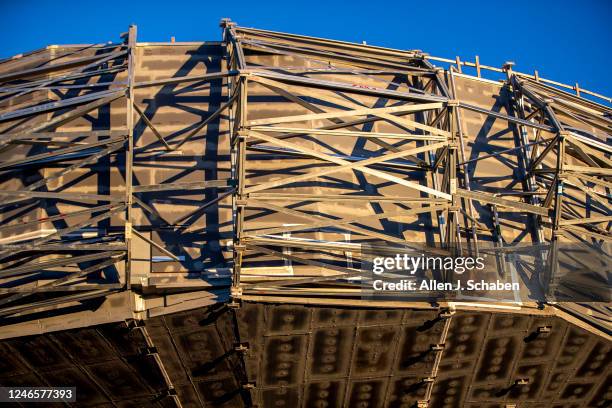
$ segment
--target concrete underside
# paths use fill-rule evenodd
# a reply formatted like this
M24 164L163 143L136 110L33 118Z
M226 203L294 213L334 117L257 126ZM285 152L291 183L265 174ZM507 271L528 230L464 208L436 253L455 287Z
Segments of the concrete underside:
M219 305L152 318L145 322L145 326L184 406L245 407L251 401L261 407L411 407L424 396L427 375L431 370L435 354L430 347L438 342L445 321L437 310L342 308L244 302L241 308L235 310ZM608 341L558 317L547 316L544 312L530 314L501 312L457 311L453 316L431 402L434 407L504 407L506 403L517 403L522 407L603 407L609 404L610 377L609 373L610 345ZM77 387L78 406L172 406L168 396L164 397L164 383L140 330L122 323L115 323L40 335L5 340L0 343L0 382L3 386L56 385L70 384ZM234 350L237 343L249 344L245 354ZM512 386L520 378L531 378L530 384ZM241 389L245 379L256 386L253 390ZM538 327L551 327L548 333L538 333ZM241 356L246 364L245 375Z

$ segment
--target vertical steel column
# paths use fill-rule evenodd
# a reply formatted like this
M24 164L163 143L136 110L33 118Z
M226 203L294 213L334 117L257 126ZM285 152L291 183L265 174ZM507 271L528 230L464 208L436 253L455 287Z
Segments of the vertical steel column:
M229 105L229 129L231 169L231 182L234 188L232 195L232 212L233 234L232 245L233 259L232 278L230 294L231 298L230 308L234 309L240 305L237 301L241 296L240 277L243 255L246 248L242 243L244 228L244 218L247 201L244 193L246 169L245 170L247 133L244 125L248 119L247 95L247 88L248 84L246 76L241 75L228 78L228 101L235 101ZM244 354L249 348L240 341L236 311L232 310L233 327L236 343L233 350L238 353L241 369L236 371L236 377L240 384L240 394L245 402L245 406L252 406L251 390L255 385L249 383ZM223 39L226 45L227 68L234 71L246 68L244 56L236 37L234 28L236 24L227 19L223 19L220 25L224 28ZM238 92L238 98L234 97Z
M448 210L447 231L446 243L450 249L461 249L461 245L460 232L458 226L458 213L460 206L460 198L456 195L457 189L457 123L456 119L459 101L455 99L448 102L449 117L449 121L448 125L450 134L450 140L448 146L448 151L446 161L446 183L443 183L447 189L447 193L452 196L452 201L451 206ZM453 245L453 239L455 242L456 248Z
M457 132L460 150L459 150L461 162L463 163L463 176L464 188L469 191L471 190L470 179L468 172L469 165L466 163L465 144L463 134L463 127L460 113L460 109L456 109L455 114L457 125ZM474 248L478 255L478 241L476 219L475 214L476 212L474 208L472 199L466 198L468 214L470 218L471 226L471 232ZM450 81L452 96L455 100L458 100L457 95L453 71L449 70ZM467 226L467 220L466 222L466 228Z
M547 263L549 275L544 280L547 285L546 289L546 299L551 298L555 291L555 283L558 273L558 248L560 232L560 223L562 210L564 181L565 177L564 173L565 153L566 142L565 139L567 132L556 116L554 112L547 102L542 101L544 110L548 116L551 123L557 131L557 136L556 141L550 143L556 143L557 149L555 176L551 186L551 191L554 196L554 205L551 219L552 223L551 244Z
M441 80L438 75L442 70L435 67L425 59L423 61L425 66L434 74L434 78L423 88L421 78L417 76L417 84L425 91L432 84L432 93L435 89L435 85L436 83L443 96L449 97L444 91L444 88L441 84ZM431 170L427 172L431 177L431 186L436 190L440 190L440 183L437 174L437 168L433 167L436 162L436 156L434 150L429 150L425 155L425 161ZM438 220L440 239L441 244L445 241L446 232L443 227L445 224L445 216L444 211L436 212ZM431 126L433 125L438 126L439 120L433 119L436 123L430 123L429 119L430 115L428 111L424 111L423 116L424 124ZM429 140L423 142L427 145L431 145L433 142ZM442 108L439 117L441 117L446 108Z
M557 144L556 173L556 185L551 186L555 189L555 199L553 211L553 234L552 238L556 240L560 226L563 196L564 178L564 170L565 154L566 142L565 138L566 132L562 130L558 132Z
M243 126L246 116L247 107L246 76L230 77L228 84L228 100L232 101L237 91L240 98L235 109L233 103L229 107L229 126L231 173L231 181L235 189L232 195L232 210L233 232L232 246L233 258L231 295L232 299L241 297L240 277L243 255L245 249L242 243L243 234L244 214L246 203L244 193L246 139L247 135ZM223 30L223 40L226 46L227 69L234 71L245 68L244 55L236 39L235 24L228 19L223 19L221 23Z
M441 94L447 98L450 98L450 93L441 74L445 71L441 68L436 68L424 59L424 64L435 71L435 79ZM440 239L440 243L443 244L447 241L447 235L446 226L448 222L448 217L446 217L443 211L438 216ZM437 168L432 169L433 185L434 189L439 190L441 189L437 175ZM436 162L436 158L434 157L433 152L429 152L430 160L432 164ZM447 115L448 117L448 110L446 107ZM442 128L445 127L441 125Z
M236 152L236 198L235 237L234 248L235 252L234 261L234 280L233 285L237 290L237 294L240 295L240 274L244 252L246 248L243 242L244 220L247 203L246 197L244 194L246 174L246 144L248 133L244 126L247 120L247 97L247 87L248 85L247 78L243 76L239 78L238 85L239 98L238 101L238 114L236 126L237 129L235 138Z
M128 52L128 57L126 107L127 113L126 124L128 135L128 140L126 152L125 178L126 182L125 192L126 210L125 235L125 240L127 252L126 261L126 280L127 290L131 289L132 241L132 187L133 179L134 121L134 89L135 63L135 52L137 29L136 25L130 25L127 38Z
M517 152L518 159L523 173L522 176L524 180L524 191L532 193L537 190L537 185L533 173L528 171L531 163L532 147L529 142L528 132L526 126L516 123L513 127L517 135L517 147L522 145L524 149L519 149ZM521 119L526 119L524 104L524 97L517 85L517 77L513 72L511 63L505 63L504 68L507 77L507 81L512 97L512 105L513 113ZM539 216L535 214L531 214L534 230L534 235L537 243L544 243L544 235ZM535 195L530 195L528 199L531 205L540 205L540 199Z
M552 219L552 230L550 251L548 261L550 272L550 276L546 279L547 283L546 292L546 300L555 301L554 295L556 290L559 265L558 253L559 249L560 223L563 203L564 175L565 149L566 148L565 131L562 130L558 132L557 145L556 176L551 188L555 189L555 198Z
M565 138L567 132L548 103L548 101L541 100L534 95L528 92L528 96L539 104L543 112L548 118L557 133L556 139L550 142L550 146L556 145L557 151L555 174L548 194L544 202L544 206L548 207L554 197L554 201L551 219L551 244L547 259L547 269L548 275L542 279L547 285L546 297L549 298L555 289L555 282L558 271L558 242L560 234L560 224L563 201L563 192L565 176L564 171L566 141ZM551 152L547 147L541 155L542 156ZM541 160L540 156L537 160Z

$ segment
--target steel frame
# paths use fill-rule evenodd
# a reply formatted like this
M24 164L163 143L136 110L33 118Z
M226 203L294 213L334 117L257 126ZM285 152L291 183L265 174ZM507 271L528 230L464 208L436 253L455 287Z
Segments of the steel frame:
M0 76L0 163L0 238L0 319L18 319L129 291L131 318L146 319L147 302L158 303L156 288L143 284L136 272L136 244L144 242L180 265L183 258L148 235L145 227L137 222L135 208L161 218L141 195L172 191L224 190L215 198L199 204L196 213L231 197L232 214L230 307L240 307L240 300L388 307L446 307L439 316L446 320L437 344L432 346L435 358L421 407L429 404L456 304L425 304L363 301L353 280L363 273L353 265L367 251L389 251L385 244L409 243L408 226L413 227L418 240L460 251L479 251L483 242L493 242L500 250L511 244L504 232L507 214L528 214L531 242L541 244L565 242L610 242L611 148L604 138L612 134L611 109L580 97L580 93L611 100L575 86L576 96L548 85L567 88L562 84L514 71L512 64L497 68L469 62L432 57L419 51L402 51L240 27L226 18L221 22L225 62L221 72L137 81L137 27L131 26L120 44L86 47L51 58L55 63L18 69L36 54L0 63L17 65ZM162 154L173 154L221 117L228 124L231 173L230 179L164 182L142 185L135 183L135 133L139 124L151 131ZM181 84L208 83L222 79L225 101L178 139L165 134L138 102L136 92L145 88ZM504 73L503 91L510 95L507 113L486 109L463 100L458 84L464 67L475 67L478 80L486 70ZM513 131L514 146L474 158L467 156L472 138L465 117L476 114L502 121ZM482 161L516 154L520 190L490 191L470 176L470 166ZM107 156L111 167L123 172L124 184L95 193L73 192L63 177L97 166ZM58 129L65 125L122 105L125 99L125 117L120 126L79 131ZM138 325L174 405L181 406L172 382L144 325ZM184 279L163 291L188 296L202 288ZM555 281L558 253L553 249L546 260L549 281ZM236 373L246 401L251 389L242 357L242 373ZM19 216L37 208L45 208L47 216L22 220ZM164 226L180 231L189 214ZM334 144L336 139L361 148L348 152ZM229 285L208 283L211 296ZM276 64L274 58L298 62L295 67ZM70 211L52 210L59 203L78 208ZM433 65L432 60L451 64L447 70ZM32 103L31 95L44 95L44 102ZM273 109L273 100L283 101L283 110ZM241 354L247 347L239 342L235 351ZM371 223L398 227L377 229ZM467 309L480 310L483 306L466 304ZM329 191L343 182L351 186ZM36 234L21 232L35 226ZM585 324L596 326L601 323L592 319ZM365 203L369 211L355 210Z
M13 317L50 310L72 302L103 297L126 288L130 242L123 234L113 230L102 236L99 222L114 219L130 208L126 186L126 198L111 194L81 194L63 191L66 186L62 179L78 170L94 165L103 157L117 158L124 151L131 158L130 146L132 139L131 123L122 129L81 131L53 131L59 127L91 113L99 113L112 102L131 95L132 84L121 80L124 72L133 71L133 51L136 41L136 28L131 26L124 42L101 47L89 47L54 57L54 49L50 50L50 57L54 63L23 70L15 70L0 77L1 86L0 99L4 113L0 115L2 126L0 142L6 160L0 163L3 179L21 187L2 190L0 205L5 216L2 228L5 238L0 246L1 275L3 296L0 300L0 316ZM19 220L19 208L31 208L32 204L55 214L25 222ZM37 236L18 233L26 227L41 227L52 222L54 228ZM49 99L47 103L27 105L31 95ZM30 145L42 153L24 155L19 148ZM80 208L75 211L62 212L57 204ZM28 182L27 174L36 173L38 181ZM93 237L87 237L86 227L96 231ZM16 63L27 64L32 56L26 57Z
M363 221L429 213L438 215L438 237L434 243L478 251L478 241L492 239L504 246L499 218L500 211L526 213L532 215L533 242L555 242L560 238L581 241L610 240L608 223L611 219L607 193L591 189L593 185L607 188L606 176L610 175L609 147L585 128L568 130L565 120L577 120L610 135L609 108L570 95L542 83L546 81L513 71L511 63L498 70L506 73L505 86L513 93L510 114L490 111L459 100L455 88L455 76L461 72L462 61L444 71L428 62L435 59L416 51L403 52L240 27L229 21L223 21L224 38L228 48L228 71L240 72L230 85L236 113L233 120L233 174L237 190L235 201L233 294L236 298L262 295L331 296L358 295L358 291L346 286L347 279L360 274L357 270L286 252L286 248L347 252L347 242L323 240L307 243L286 238L289 233L324 228L335 228L367 238L391 242L406 242L404 237L376 232L358 225ZM424 197L418 201L386 196L363 196L372 203L382 200L405 206L404 210L368 216L335 218L272 203L279 200L293 203L330 201L325 194L291 194L278 189L347 170L358 171L423 193ZM517 135L515 148L467 161L465 154L465 133L461 116L467 110L509 122ZM468 174L467 165L486 158L499 157L509 153L518 154L523 171L520 181L525 191L517 200L475 189ZM253 183L249 157L256 151L278 156L309 157L335 166L260 183ZM321 138L326 136L348 136L373 142L382 148L370 158L339 157L293 142L303 137ZM257 253L334 272L312 277L295 275L276 278L261 267L255 277L241 274L247 253ZM312 113L251 119L248 114L252 89L262 86L276 95ZM251 210L270 211L303 220L297 225L246 229L245 214ZM252 65L244 55L257 52L305 61L311 68L292 68ZM374 79L384 73L405 75L405 92L347 82L344 77ZM564 206L564 188L582 192L601 206L586 204L596 216L582 216ZM394 165L389 160L404 158L404 166L425 173L431 181L425 185L416 180L392 175ZM400 129L396 134L359 130L357 126L378 121L390 122ZM483 220L475 213L473 201L491 206L494 230L483 229ZM385 107L372 107L356 103L350 95L368 95L387 101ZM422 140L423 146L408 149L399 149L397 141ZM333 197L340 204L360 197L346 194ZM316 75L334 74L334 80L319 80ZM343 286L330 290L331 281L343 282ZM406 118L415 112L423 113L419 118ZM359 253L359 245L350 247L350 252ZM326 104L338 108L332 111L322 108ZM578 183L567 184L569 178L579 179ZM296 127L287 123L315 124ZM326 120L332 124L323 126L316 124ZM557 263L549 259L550 268ZM424 159L414 156L425 153Z
M34 202L69 202L84 208L17 224L7 219L0 232L48 222L79 220L40 237L15 236L0 245L1 277L5 279L0 300L3 314L13 315L28 310L43 311L49 300L25 302L39 293L57 293L51 303L73 300L78 289L80 296L106 296L114 291L131 289L134 239L143 240L176 262L182 262L177 255L136 229L133 212L136 205L152 215L156 212L138 194L175 190L226 189L217 199L201 204L203 209L231 195L233 214L231 297L238 299L253 296L317 296L324 302L326 297L359 296L348 279L360 274L347 259L359 259L362 244L370 240L402 244L408 240L402 233L374 230L367 222L402 220L402 226L427 216L435 232L427 242L477 252L481 241L492 241L504 247L501 213L530 213L533 242L543 243L561 240L610 241L609 224L610 148L600 135L611 135L610 108L579 97L581 93L597 97L602 96L576 87L577 97L547 84L560 84L514 71L511 63L499 68L461 61L436 58L418 51L402 51L240 27L228 19L221 22L226 61L223 72L136 82L135 73L136 26L130 27L121 44L77 50L53 63L0 75L0 145L4 152L35 145L42 152L0 162L0 171L9 179L16 169L38 170L51 163L62 168L54 174L48 171L37 181L0 191L4 213ZM222 115L228 115L231 156L231 179L133 186L134 130L138 121L152 132L166 152L175 151ZM216 81L223 79L227 100L178 142L169 141L136 102L134 91L148 87ZM62 192L61 186L52 191L46 186L109 155L118 161L124 155L125 186L121 195ZM464 67L475 67L478 79L487 70L506 73L504 87L512 94L509 114L485 109L462 100L455 84ZM509 123L515 133L515 147L472 159L466 156L469 137L463 117L474 113ZM523 190L491 193L470 179L469 166L487 158L501 158L509 153L518 155ZM385 194L356 189L353 193L294 192L296 186L332 180L342 172L393 186L406 194ZM126 102L125 127L82 131L53 130L105 108L124 97ZM305 168L275 178L273 169L259 182L261 170L256 167L261 155L281 161L291 157L308 162ZM106 236L76 240L68 237L111 218L123 226L110 228ZM322 145L338 137L370 148L359 154L334 153ZM281 99L294 114L261 114L260 96ZM251 63L254 54L298 60L297 67ZM32 277L32 271L74 265L62 278ZM304 265L320 274L297 268L298 273L274 275L266 272L271 266ZM307 209L313 204L333 203L344 212L340 215ZM379 209L376 214L354 215L350 209L361 201ZM28 105L26 96L41 92L50 96L44 104ZM293 226L265 221L270 214L297 221ZM490 220L477 213L476 204L490 207ZM77 96L54 99L52 95L63 90ZM577 211L572 200L584 200L584 214ZM92 283L81 282L96 273L103 280ZM432 60L451 64L447 70L433 65ZM316 231L318 239L295 239ZM264 267L250 265L252 260L270 262ZM108 278L113 266L120 278ZM29 276L25 285L14 277ZM3 309L17 301L18 309ZM17 64L21 60L7 60L2 63Z

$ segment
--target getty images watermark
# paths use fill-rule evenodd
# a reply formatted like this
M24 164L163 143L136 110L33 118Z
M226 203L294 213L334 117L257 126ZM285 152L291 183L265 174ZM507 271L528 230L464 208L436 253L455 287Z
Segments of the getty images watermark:
M391 257L374 257L372 264L372 274L382 278L373 280L372 286L375 291L458 291L462 290L475 291L520 291L520 286L518 282L507 282L497 279L491 282L484 278L476 279L466 279L465 282L458 278L447 281L440 281L434 278L430 279L410 279L390 280L382 279L383 272L389 273L392 278L396 278L398 274L403 275L408 274L414 278L419 271L438 271L451 272L458 275L473 271L484 271L486 267L484 256L458 256L454 257L428 256L421 254L417 256L411 256L407 254L397 254Z
M499 246L494 243L479 243L477 250L466 246L438 247L427 246L420 243L397 245L380 242L362 246L360 259L362 275L359 279L362 298L370 300L399 300L414 301L463 300L467 301L516 302L534 301L539 302L608 302L612 300L610 260L612 251L609 245L563 244L535 244L531 243Z

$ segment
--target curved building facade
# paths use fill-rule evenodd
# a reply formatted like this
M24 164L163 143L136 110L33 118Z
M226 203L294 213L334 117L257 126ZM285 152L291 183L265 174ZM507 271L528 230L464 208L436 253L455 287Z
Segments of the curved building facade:
M610 98L516 70L512 62L498 68L474 62L433 57L419 50L399 50L248 28L223 19L221 41L140 43L134 25L114 44L52 46L0 62L0 387L76 387L76 406L303 407L601 407L611 405L609 245L612 127ZM495 277L521 286L503 297L482 287L476 295L430 291L419 297L378 297L364 292L365 267L375 254L392 254L396 247L439 254L491 256Z

